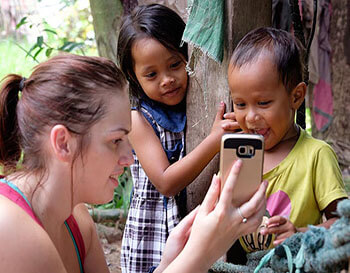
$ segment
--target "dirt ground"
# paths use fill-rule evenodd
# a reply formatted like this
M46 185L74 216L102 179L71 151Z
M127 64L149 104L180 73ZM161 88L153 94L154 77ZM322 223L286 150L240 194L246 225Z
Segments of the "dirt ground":
M121 239L109 244L107 240L103 238L104 239L101 239L102 244L106 259L108 266L110 270L110 273L121 273L120 262L120 257L121 243Z
M110 227L100 224L96 224L97 231L99 235L100 239L108 266L111 273L121 273L120 262L120 257L122 237L122 232L120 228L116 227Z

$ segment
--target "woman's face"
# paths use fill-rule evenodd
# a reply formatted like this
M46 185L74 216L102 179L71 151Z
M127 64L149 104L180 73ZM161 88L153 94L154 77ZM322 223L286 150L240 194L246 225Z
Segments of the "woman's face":
M75 196L74 201L96 204L108 203L113 198L114 190L118 185L118 177L123 173L124 169L133 163L133 157L131 148L128 138L128 134L131 129L131 119L129 99L125 88L122 94L112 96L106 100L107 106L107 110L102 119L92 126L87 136L88 146L76 160L75 167L75 171L78 176L73 179L77 181L73 190Z

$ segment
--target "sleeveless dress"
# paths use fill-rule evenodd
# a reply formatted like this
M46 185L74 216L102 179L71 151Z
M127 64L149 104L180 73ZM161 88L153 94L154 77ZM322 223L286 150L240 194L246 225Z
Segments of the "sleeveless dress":
M186 194L185 190L176 196L167 198L157 191L145 173L135 153L134 156L135 161L131 168L133 180L133 191L127 220L122 242L121 259L122 273L132 273L147 272L151 266L157 266L160 262L164 246L169 234L179 222L181 217L185 215L186 205ZM173 107L165 107L153 101L142 99L139 110L150 124L159 138L161 143L170 163L174 163L183 157L185 153L185 147L184 132L186 120L185 109L185 102Z
M34 220L41 226L43 225L35 215L32 209L31 205L29 201L23 193L17 186L3 178L0 178L0 195L4 196L19 206ZM73 215L70 215L64 223L72 239L75 249L81 273L84 273L84 268L83 268L85 257L85 247L83 239L78 225Z

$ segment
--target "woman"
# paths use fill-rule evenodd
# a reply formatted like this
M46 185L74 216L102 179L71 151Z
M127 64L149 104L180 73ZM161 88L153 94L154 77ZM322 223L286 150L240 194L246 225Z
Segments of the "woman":
M6 77L0 92L0 160L6 174L0 181L0 272L109 272L97 235L94 224L83 203L101 204L110 201L113 197L114 188L118 185L118 177L133 160L127 134L131 131L130 110L126 82L120 70L109 60L97 57L86 57L67 54L55 57L37 66L31 76L27 79L13 74ZM237 209L232 206L229 198L239 167L232 169L232 175L227 181L219 202L215 207L219 192L219 180L214 178L212 186L201 208L188 216L170 236L162 262L156 271L173 272L171 268L179 263L192 272L193 262L186 253L195 249L200 253L205 250L205 255L195 257L196 262L202 261L204 269L229 248L227 244L241 235L252 231L257 227L264 211L264 184L252 199L241 207L242 214L249 219L247 223L243 223ZM23 150L24 157L20 168L16 169Z

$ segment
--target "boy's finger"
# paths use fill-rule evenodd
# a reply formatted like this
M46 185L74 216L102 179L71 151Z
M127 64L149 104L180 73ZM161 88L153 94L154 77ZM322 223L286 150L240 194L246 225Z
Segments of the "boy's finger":
M282 216L277 215L272 217L267 220L267 225L269 226L280 225L286 222L286 219Z
M219 196L220 190L220 179L215 173L214 175L211 184L207 193L202 203L201 208L200 210L205 212L207 214L213 210Z
M226 119L230 119L234 121L236 121L235 113L233 112L229 112L227 113L226 113L222 116Z
M240 127L238 123L238 122L230 120L224 120L222 124L222 128L227 131L237 131L235 130L240 129Z

